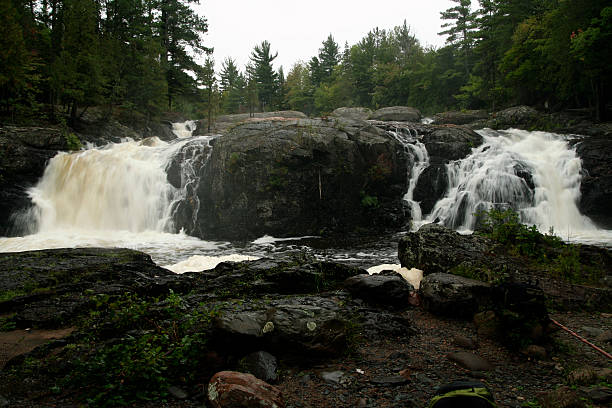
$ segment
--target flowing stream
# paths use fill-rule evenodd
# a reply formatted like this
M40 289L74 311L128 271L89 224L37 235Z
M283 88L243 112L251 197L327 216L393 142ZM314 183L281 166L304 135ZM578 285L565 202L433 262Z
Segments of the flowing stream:
M249 242L236 243L204 241L177 231L172 221L174 212L185 199L193 200L193 219L195 223L199 206L197 196L199 168L210 158L212 136L191 137L195 122L174 125L177 139L169 144L153 137L139 142L131 141L69 153L59 153L49 163L39 183L29 191L33 206L14 217L23 229L30 234L22 237L0 238L0 252L6 252L65 247L127 247L147 252L159 264L178 272L207 269L224 260L252 259L275 254L308 254L317 258L343 262L366 268L381 264L397 264L397 242L400 235L357 242L340 242L311 237L284 239L265 237ZM588 218L580 214L576 205L579 198L581 162L568 144L568 138L548 133L513 130L498 132L483 129L484 144L474 150L467 158L448 164L449 190L428 215L424 215L412 195L420 176L429 163L429 156L420 136L414 130L397 129L389 134L400 142L412 158L407 176L407 190L404 196L416 225L435 221L462 231L474 229L476 211L509 204L519 210L523 222L536 225L544 233L552 229L564 239L608 245L612 242L612 232L598 229ZM177 165L180 178L169 183L168 174L171 164Z

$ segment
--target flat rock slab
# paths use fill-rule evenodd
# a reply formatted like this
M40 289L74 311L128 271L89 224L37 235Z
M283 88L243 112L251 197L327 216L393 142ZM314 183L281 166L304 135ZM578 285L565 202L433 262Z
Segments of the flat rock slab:
M6 363L13 358L31 351L37 347L50 341L64 338L70 335L74 331L74 327L56 330L17 330L5 332L0 332L0 370L3 369Z
M466 352L455 352L447 354L447 358L452 361L463 367L472 371L490 371L494 369L493 365L489 362L483 358L479 356L472 353Z
M370 380L370 383L379 386L387 386L385 387L403 385L408 384L409 380L403 376L399 375L395 376L383 376L375 377Z

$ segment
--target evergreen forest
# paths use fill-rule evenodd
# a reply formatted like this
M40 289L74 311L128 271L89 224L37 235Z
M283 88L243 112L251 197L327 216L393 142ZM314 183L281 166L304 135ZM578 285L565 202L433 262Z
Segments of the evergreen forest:
M513 105L524 104L552 111L575 109L587 111L594 119L604 120L609 109L612 81L612 6L605 0L453 0L453 7L440 13L444 23L440 34L447 37L445 47L424 47L407 24L391 28L373 28L356 44L338 44L331 33L323 40L317 56L306 56L287 70L274 68L276 53L272 44L265 40L253 48L247 67L238 67L234 58L226 58L215 72L214 44L206 44L207 20L192 9L193 0L0 0L0 121L8 123L48 121L69 123L75 121L90 107L96 106L111 116L119 114L146 120L156 120L164 112L175 111L191 117L213 117L224 114L293 109L312 115L325 115L341 106L381 107L399 105L413 106L427 113L449 110L485 109L494 110Z

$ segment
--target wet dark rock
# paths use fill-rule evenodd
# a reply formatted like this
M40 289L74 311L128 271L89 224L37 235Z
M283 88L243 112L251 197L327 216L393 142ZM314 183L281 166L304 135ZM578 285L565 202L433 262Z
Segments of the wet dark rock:
M419 122L421 119L421 112L417 109L411 107L399 106L395 106L393 107L387 107L379 109L374 112L370 115L369 119L373 120L386 121L409 122Z
M11 217L21 211L26 211L31 205L31 201L27 195L27 189L35 185L44 172L47 162L61 150L67 150L68 147L64 136L59 128L21 127L4 126L0 128L0 236L20 235L29 232L25 226L15 225L15 219Z
M495 129L499 129L511 127L520 127L527 126L537 121L541 115L536 109L524 105L509 108L492 114L489 120L486 122L488 126Z
M144 291L157 277L173 275L170 271L156 266L147 254L127 249L82 248L84 249L60 249L0 254L0 292L16 294L13 298L0 303L0 312L14 312L13 321L20 327L54 327L67 324L75 316L87 308L90 299L81 295L85 291L101 294L121 294L127 291Z
M580 187L581 195L579 206L581 212L588 216L602 228L612 229L612 210L609 204L612 200L612 164L609 159L612 153L612 139L609 137L585 137L576 146L576 152L582 161L583 169L583 176Z
M246 356L241 362L249 373L253 374L254 376L263 381L270 383L274 383L278 379L277 370L278 365L276 357L265 351L257 351Z
M349 277L365 273L362 269L332 262L300 261L285 259L277 260L266 258L253 261L237 262L226 262L218 264L214 269L200 273L191 273L185 274L180 278L170 276L168 287L176 291L182 288L202 293L222 292L238 296L246 294L264 294L268 293L287 294L313 293L340 288L345 280Z
M491 288L489 284L460 276L442 273L436 273L425 276L422 281L420 290L424 307L432 313L448 316L461 317L471 317L480 307L491 303Z
M492 241L478 235L462 235L452 230L437 224L428 224L423 226L417 231L406 234L399 242L398 254L402 267L423 269L425 275L433 273L448 272L461 265L465 266L476 265L488 262L487 251L493 245Z
M490 371L494 369L491 363L479 356L472 353L466 352L454 352L447 355L448 359L471 371Z
M391 276L379 275L376 274L372 275L365 274L351 277L344 282L344 288L355 297L360 298L370 303L388 305L401 308L409 305L409 298L414 289L411 284L402 278L398 273Z
M220 315L214 319L216 345L226 350L230 350L236 347L273 350L283 357L292 359L319 358L342 354L346 349L349 325L347 317L343 316L340 306L332 300L314 296L308 297L297 297L223 306L220 310Z
M339 118L331 120L319 119L271 119L240 124L216 141L212 154L202 173L198 193L200 205L196 226L182 225L176 220L177 228L187 228L186 232L199 237L232 238L242 239L264 235L287 236L318 235L329 232L354 231L362 227L377 230L402 226L406 222L401 198L406 188L406 154L397 141L385 132L367 123Z

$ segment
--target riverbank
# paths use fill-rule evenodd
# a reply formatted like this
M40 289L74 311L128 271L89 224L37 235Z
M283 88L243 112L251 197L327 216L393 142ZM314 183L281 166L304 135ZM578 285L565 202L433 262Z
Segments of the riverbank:
M364 270L337 263L316 261L306 254L238 263L222 263L212 270L177 275L153 264L147 255L129 250L105 249L65 249L2 254L0 258L1 316L3 355L0 389L4 406L111 406L125 404L133 406L199 406L210 403L209 380L220 371L251 372L280 389L285 407L347 406L423 406L439 385L458 379L469 378L481 380L493 390L500 407L534 406L558 407L561 402L586 398L591 406L606 407L610 398L611 364L605 357L548 324L551 316L611 352L612 312L608 250L579 247L575 267L591 274L564 276L553 273L564 252L565 245L555 240L537 246L548 255L521 253L513 243L503 245L486 234L476 238L480 246L470 245L483 256L479 259L465 252L466 245L453 231L436 228L408 234L400 243L399 258L404 265L412 254L428 268L418 290L394 271L368 276ZM427 267L427 248L418 242L440 244L447 241L455 244L439 246L448 256ZM514 279L497 279L510 266L517 267ZM449 235L449 239L420 239L432 233ZM485 275L482 260L493 273ZM469 270L479 281L464 277ZM596 302L593 295L608 290ZM598 255L603 263L595 274ZM470 270L462 256L470 256ZM537 275L539 283L525 283ZM255 380L249 378L247 386L255 386ZM582 250L590 256L581 260ZM446 287L444 279L455 282Z

